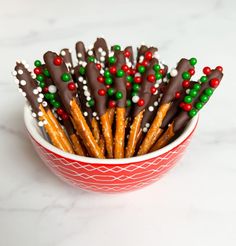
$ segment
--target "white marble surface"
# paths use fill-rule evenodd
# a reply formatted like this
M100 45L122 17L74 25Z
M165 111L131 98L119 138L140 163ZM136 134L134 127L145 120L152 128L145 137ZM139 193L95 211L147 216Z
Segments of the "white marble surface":
M122 245L201 246L236 245L236 160L235 156L236 134L236 112L234 99L236 94L235 66L236 20L235 10L236 1L154 1L80 1L49 1L12 0L2 2L0 12L0 52L1 56L0 79L0 246L22 246L67 246L76 245L91 246ZM41 58L42 53L49 49L57 50L63 47L73 47L75 42L79 39L85 40L87 44L92 43L96 36L101 34L108 38L110 42L117 42L123 44L137 44L141 42L158 46L162 56L167 63L174 65L181 56L189 57L196 56L199 62L199 70L204 65L214 66L220 64L224 66L225 75L222 84L201 116L197 132L185 157L170 173L157 183L140 191L121 195L100 195L87 193L70 187L60 181L49 172L34 152L24 130L22 111L24 100L17 90L10 73L17 58L25 58L31 65L35 58Z

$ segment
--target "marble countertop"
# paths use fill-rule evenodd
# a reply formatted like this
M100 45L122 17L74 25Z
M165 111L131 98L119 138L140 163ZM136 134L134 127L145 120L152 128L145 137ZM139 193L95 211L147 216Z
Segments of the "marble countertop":
M1 5L0 16L0 52L1 56L0 79L0 244L4 246L55 246L68 246L72 245L91 246L122 245L201 246L236 245L236 160L235 156L236 138L236 109L234 99L236 90L235 71L235 51L236 35L235 31L236 17L235 12L236 2L232 0L198 1L128 1L122 0L114 2L108 1L40 1L14 0L5 2ZM142 42L159 47L161 55L170 66L174 66L180 57L198 57L199 70L205 65L214 66L223 64L225 73L222 84L209 104L201 114L199 125L188 151L182 161L162 179L156 183L140 191L118 195L91 194L68 186L51 174L38 157L33 149L24 129L22 109L25 101L18 92L10 73L16 59L21 58L32 64L35 58L41 58L43 52L50 49L55 50L65 47L72 47L79 38L90 44L98 35L102 35L112 42L137 45Z

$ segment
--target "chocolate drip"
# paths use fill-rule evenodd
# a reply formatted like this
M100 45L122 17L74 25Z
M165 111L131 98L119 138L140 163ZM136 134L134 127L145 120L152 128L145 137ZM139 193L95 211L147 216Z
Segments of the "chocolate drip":
M84 62L87 60L87 56L85 47L83 42L82 41L78 41L76 44L76 56L79 62L81 61Z
M106 86L102 83L98 82L97 78L101 75L100 74L99 71L94 63L91 62L87 64L86 72L86 76L88 84L89 89L93 98L94 98L95 102L95 108L99 116L101 116L106 113L107 105L107 95L99 95L99 90L104 90L106 93Z
M176 91L177 92L178 92L182 90L182 83L184 79L182 77L182 73L185 72L186 72L193 67L187 59L183 58L178 62L178 64L176 68L178 73L175 77L171 77L169 81L168 88L167 86L166 92L161 101L161 105L163 104L172 102L175 98Z
M146 108L151 98L152 94L150 90L153 85L155 84L148 81L148 76L151 75L155 75L155 70L154 72L153 66L156 64L158 64L158 60L154 58L152 58L144 73L142 77L142 81L138 96L139 96L139 98L144 100L144 105L139 107L137 103L134 107L133 116L134 117L139 114L142 110Z
M69 49L65 48L60 51L60 55L63 59L66 65L70 72L71 70L72 72L73 67L73 63L71 53Z
M114 88L115 92L122 92L123 97L120 99L116 101L116 106L121 108L125 108L126 106L126 75L125 75L121 77L114 76ZM125 59L124 55L122 51L117 51L115 57L116 55L116 63L114 64L116 68L117 71L121 69L122 69L122 67L125 63Z
M70 114L70 110L71 108L70 103L72 99L76 97L77 90L72 91L68 89L68 85L69 83L73 83L73 81L72 76L68 82L64 82L61 77L65 73L69 74L69 72L64 61L62 61L61 65L55 65L53 60L59 56L56 53L49 51L48 52L44 54L44 60L52 79L58 90L59 95L64 106L68 114Z
M19 88L21 88L23 92L27 93L26 94L26 97L30 104L32 108L32 111L37 114L37 117L40 111L39 107L42 102L40 102L37 100L43 101L38 98L43 98L43 95L44 94L40 93L41 89L37 84L36 80L31 77L31 73L26 69L25 65L19 62L17 62L15 68L16 73L17 71L16 77L19 81ZM39 92L38 90L40 88ZM34 92L35 90L35 94Z
M214 78L220 79L219 80L220 82L224 74L216 69L214 71L213 69L209 76L207 76L207 81L203 83L201 83L201 87L199 91L198 96L194 98L191 104L192 105L194 106L196 102L200 101L200 97L204 91L205 89L210 88L214 90L215 89L210 86L210 80ZM181 111L179 115L174 119L174 131L175 133L179 131L185 127L189 121L190 119L188 112L184 111Z

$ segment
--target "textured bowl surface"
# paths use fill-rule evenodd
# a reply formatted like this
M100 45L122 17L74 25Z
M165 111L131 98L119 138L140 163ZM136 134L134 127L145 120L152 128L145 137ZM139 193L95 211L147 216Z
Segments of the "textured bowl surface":
M44 139L41 134L34 119L31 115L29 108L25 105L24 117L26 127L33 145L39 156L52 172L67 183L84 190L109 193L133 191L146 186L156 181L165 173L176 164L183 155L185 150L189 143L198 121L198 117L193 118L180 137L167 146L159 150L143 156L112 160L107 159L105 160L86 157L82 157L66 153L53 146Z

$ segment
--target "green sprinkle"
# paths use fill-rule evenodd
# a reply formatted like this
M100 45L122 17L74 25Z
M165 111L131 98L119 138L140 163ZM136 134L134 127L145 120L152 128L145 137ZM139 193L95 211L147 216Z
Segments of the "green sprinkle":
M138 92L140 88L140 85L136 83L134 84L133 85L133 91Z
M114 45L114 50L116 51L120 51L121 50L121 46L119 45Z
M117 91L115 95L116 100L118 100L123 98L123 93L119 91Z
M139 95L138 94L138 93L133 91L131 94L132 97L135 96Z
M213 89L212 88L208 88L204 90L204 94L208 96L211 96L213 93Z
M111 75L109 71L107 70L105 70L104 75L105 78L107 78L111 77Z
M129 98L126 102L126 106L129 107L133 104L132 103L130 99Z
M124 72L122 69L119 69L117 72L117 77L123 77L125 73Z
M203 106L203 103L201 102L197 102L195 106L199 111Z
M204 103L206 103L208 100L209 99L207 95L201 95L200 97L200 101Z
M113 88L109 88L107 91L107 94L110 96L114 95L115 91Z
M79 69L79 71L80 75L84 75L85 73L85 68L81 66Z
M66 82L70 81L71 77L69 73L63 73L61 76L62 81Z
M194 83L193 88L194 89L198 91L199 91L199 90L201 87L201 85L197 83Z
M133 82L133 77L129 75L130 76L126 76L128 77L126 78L128 82Z
M44 76L40 74L38 75L37 75L36 79L41 82L45 81L44 80Z
M160 65L159 64L155 64L153 67L153 69L156 73L157 72L160 70Z
M44 73L45 76L50 77L50 73L49 73L48 69L44 69L43 73Z
M45 87L45 83L44 82L40 82L39 85L42 89L43 88Z
M160 80L162 78L162 74L158 73L155 73L155 76L156 80Z
M36 67L40 67L42 65L40 60L35 60L34 64Z
M114 64L116 62L116 58L113 56L111 57L109 57L109 62L110 64Z
M189 61L192 66L195 66L197 63L197 59L193 57L193 59L192 57Z
M109 77L105 79L105 83L108 85L111 85L113 83L112 78L109 78Z
M53 105L55 108L58 108L62 105L57 101L55 101Z
M95 106L94 105L95 103L93 99L89 100L88 103L89 107Z
M198 110L193 109L191 109L188 113L188 114L192 119L195 115L196 117L197 111Z
M192 101L192 97L190 96L185 96L184 98L184 102L187 103L191 103Z
M145 71L145 67L141 65L138 67L138 71L141 73L144 73Z
M200 78L200 82L205 83L207 80L207 76L203 76Z
M182 74L182 78L185 80L189 80L191 76L190 76L189 72L183 72Z
M198 91L194 89L191 89L189 93L190 96L192 97L196 97L198 93Z
M91 56L89 57L88 58L88 62L94 62L95 60L96 59L92 56Z

